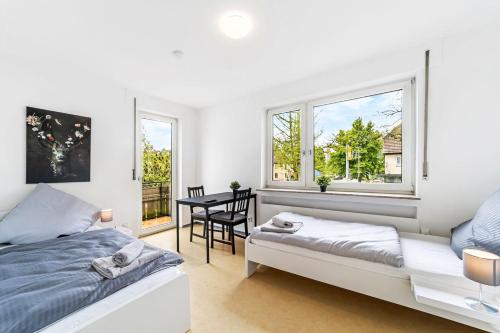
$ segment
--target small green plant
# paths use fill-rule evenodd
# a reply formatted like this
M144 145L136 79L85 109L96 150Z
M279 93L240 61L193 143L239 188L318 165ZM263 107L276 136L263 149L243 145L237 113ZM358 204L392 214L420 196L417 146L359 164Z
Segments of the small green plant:
M234 190L238 190L241 186L238 181L232 181L230 184L230 189Z
M330 185L331 181L331 178L325 175L320 175L322 176L317 177L316 182L320 187L320 191L322 192L326 192L327 186Z
M320 175L322 176L317 177L316 182L319 186L327 186L331 184L331 178L325 175Z

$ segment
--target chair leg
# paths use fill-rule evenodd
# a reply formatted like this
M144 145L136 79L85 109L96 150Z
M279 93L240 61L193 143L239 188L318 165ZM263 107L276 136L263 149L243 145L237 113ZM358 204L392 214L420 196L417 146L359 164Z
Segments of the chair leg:
M194 222L193 218L191 218L190 233L190 242L194 241L193 240L193 232Z
M213 221L210 221L211 225L210 230L211 228L210 234L211 232L211 248L214 248L214 225Z
M248 237L248 223L247 219L244 223L245 231L245 237Z
M209 222L203 224L203 236L206 237L208 236L208 230L206 230L208 227L208 223Z
M224 225L220 226L223 228L221 228L222 236L222 240L225 240L225 226Z
M230 228L230 233L232 249L232 254L235 255L235 245L234 230L234 226L231 225Z

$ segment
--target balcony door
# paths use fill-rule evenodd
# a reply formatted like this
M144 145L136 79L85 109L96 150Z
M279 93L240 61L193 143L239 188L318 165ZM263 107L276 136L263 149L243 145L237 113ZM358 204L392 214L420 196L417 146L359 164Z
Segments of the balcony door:
M153 113L139 112L138 126L139 133L138 138L139 156L139 178L141 186L141 210L140 235L145 235L165 230L175 226L175 216L173 200L176 196L176 188L177 184L176 173L177 152L176 145L177 124L175 119Z

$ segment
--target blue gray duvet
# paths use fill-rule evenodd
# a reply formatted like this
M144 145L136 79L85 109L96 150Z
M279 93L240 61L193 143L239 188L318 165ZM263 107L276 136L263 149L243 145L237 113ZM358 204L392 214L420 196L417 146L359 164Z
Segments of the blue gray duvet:
M0 332L5 333L14 332L19 333L36 331L86 306L94 303L133 283L153 273L182 263L183 259L175 253L167 251L159 258L132 271L114 279L105 279L90 266L93 259L111 255L133 240L133 238L111 229L101 229L77 234L52 240L6 248L0 251Z
M303 223L303 227L295 233L286 233L266 232L261 230L261 227L254 228L251 235L251 239L268 241L280 243L308 249L315 251L329 253L334 255L355 258L393 266L400 267L404 265L399 235L395 227L355 223L341 222L316 218L287 212L279 213L279 217L283 220L291 222L299 222Z

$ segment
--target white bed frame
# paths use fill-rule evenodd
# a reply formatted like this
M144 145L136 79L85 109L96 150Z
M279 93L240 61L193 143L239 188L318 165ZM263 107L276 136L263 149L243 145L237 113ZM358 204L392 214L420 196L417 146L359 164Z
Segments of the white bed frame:
M39 331L41 333L79 332L84 333L101 333L106 332L135 333L139 332L150 333L184 333L190 330L190 309L189 280L187 275L176 267L167 269L174 271L166 275L161 271L119 291L88 307L78 311L63 319ZM142 291L132 298L125 290L139 283L143 284Z
M264 265L315 280L401 305L451 320L488 331L500 332L499 328L480 320L464 316L460 314L417 302L413 293L411 280L391 276L362 269L322 260L258 245L251 242L249 236L246 240L245 263L245 269L247 278L251 277L256 271L260 263Z
M476 317L462 308L453 305L433 304L429 302L417 302L412 276L408 278L400 278L370 271L333 262L255 244L251 242L251 237L247 237L245 244L246 248L245 255L245 269L247 278L251 277L256 271L260 264L315 280L394 303L438 316L464 324L488 331L500 332L500 329L496 325L500 323L500 317L496 319ZM456 299L463 302L463 297L456 295Z

